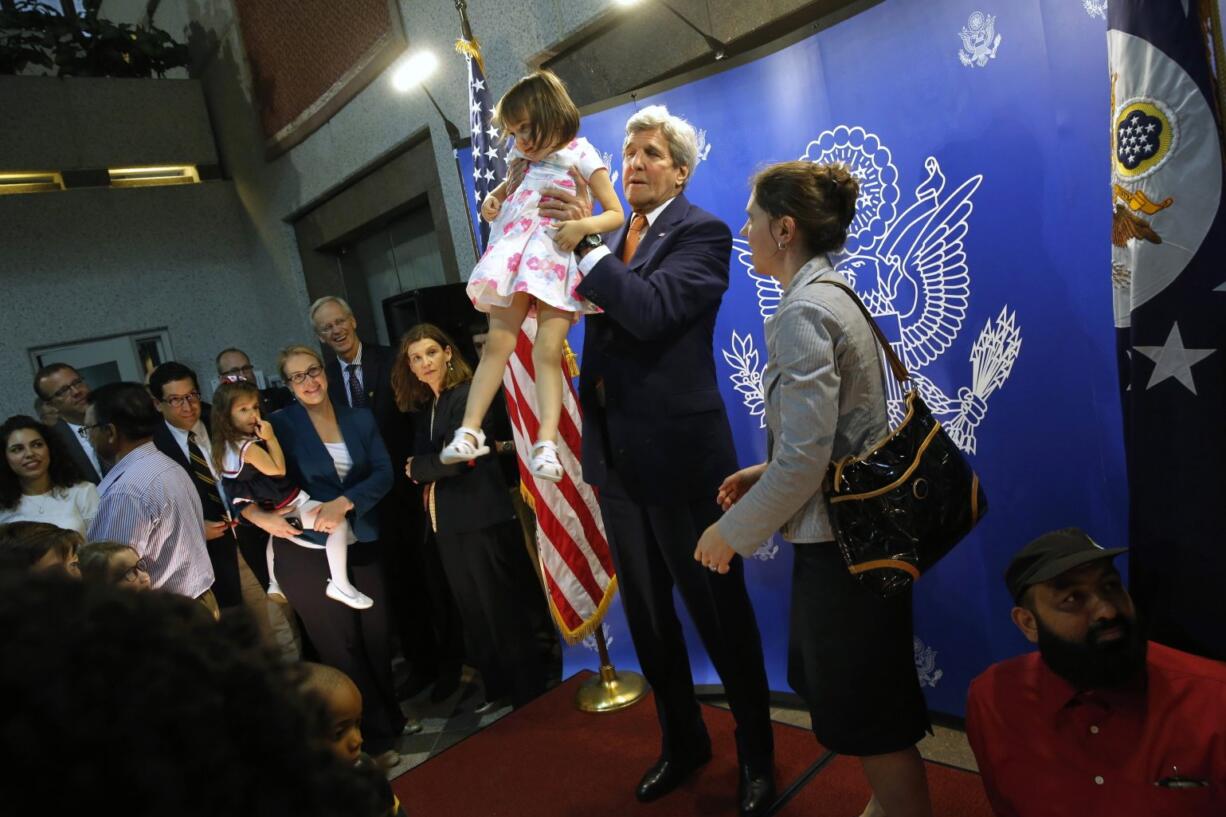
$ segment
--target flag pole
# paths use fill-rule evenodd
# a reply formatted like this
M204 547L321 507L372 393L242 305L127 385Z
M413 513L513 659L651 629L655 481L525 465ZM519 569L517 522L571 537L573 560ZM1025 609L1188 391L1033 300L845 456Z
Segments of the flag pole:
M593 633L600 659L600 670L598 675L582 683L576 693L576 706L581 711L599 713L611 712L626 708L642 699L650 687L640 673L628 671L619 672L613 666L608 653L606 640L602 624L598 624Z
M599 622L611 598L616 580L610 571L610 581L595 611L587 616L583 616L579 633L593 625L592 634L600 659L599 674L583 684L576 695L576 705L580 710L590 712L610 712L625 708L642 699L649 688L645 678L637 672L618 672L612 665L603 628ZM468 18L466 0L455 0L455 6L460 18L462 38L456 45L456 50L470 58L470 95L475 92L476 86L472 84L472 67L477 67L483 80L486 75L483 58ZM572 378L578 374L575 357L567 345L565 356L559 363L564 369L564 374ZM509 389L507 398L512 418L516 416ZM532 490L524 490L525 499L532 506ZM521 327L520 337L531 339ZM483 175L488 182L494 179L494 175ZM570 628L566 626L562 628L569 638ZM473 121L479 121L480 116L475 113ZM514 380L514 375L508 370L507 376ZM559 615L551 602L555 617ZM540 520L538 515L537 524L540 532ZM483 92L488 93L488 87L483 87ZM524 465L521 454L521 470ZM542 558L538 552L538 564ZM491 173L487 166L486 174Z

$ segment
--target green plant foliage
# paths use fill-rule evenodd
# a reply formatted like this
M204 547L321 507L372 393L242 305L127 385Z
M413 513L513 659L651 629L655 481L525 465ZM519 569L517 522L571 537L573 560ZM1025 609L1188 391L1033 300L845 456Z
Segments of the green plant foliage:
M101 0L85 0L83 13L68 17L59 10L37 0L15 0L0 7L0 74L21 74L31 67L44 69L57 76L120 77L139 78L165 75L167 71L188 64L187 45L176 42L167 31L156 28L114 23L97 16Z

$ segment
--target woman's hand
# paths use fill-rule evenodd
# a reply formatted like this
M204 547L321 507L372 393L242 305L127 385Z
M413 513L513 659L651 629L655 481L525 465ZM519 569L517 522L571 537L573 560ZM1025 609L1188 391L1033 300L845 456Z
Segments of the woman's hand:
M345 518L347 514L354 506L351 500L342 495L334 499L324 503L319 507L313 527L314 530L327 533L332 532Z
M557 187L549 187L542 191L539 207L539 213L542 218L549 218L559 222L575 221L592 216L592 198L588 184L576 168L572 167L567 171L575 184L575 190L571 191Z
M487 223L492 223L497 219L502 207L502 202L495 196L491 193L486 196L482 203L480 208L481 216Z
M301 531L289 523L284 516L292 511L291 506L275 511L266 511L254 505L249 505L242 510L242 516L250 522L275 537L287 539L300 535Z
M724 511L728 510L760 479L766 468L766 463L762 463L739 470L725 479L717 491L716 502Z
M731 560L736 554L720 533L716 524L712 524L703 533L694 552L694 559L705 567L720 574L729 573Z

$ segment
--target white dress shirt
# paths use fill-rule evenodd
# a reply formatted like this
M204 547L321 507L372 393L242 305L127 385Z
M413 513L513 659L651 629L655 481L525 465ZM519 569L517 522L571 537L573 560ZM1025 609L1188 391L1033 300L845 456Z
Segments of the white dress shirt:
M195 434L196 443L207 462L209 470L215 481L215 486L224 506L228 508L228 500L223 487L221 478L212 460L211 441L206 427L201 419L189 430L184 430L177 427L168 422L166 424L173 437L189 464L191 459L188 447L188 436L190 431Z
M578 262L578 267L581 273L587 275L601 259L613 252L607 245L603 244L589 252ZM674 196L658 206L651 211L645 214L647 225L644 229L644 235L640 236L640 243L645 236L646 230L650 228L659 215L673 200Z

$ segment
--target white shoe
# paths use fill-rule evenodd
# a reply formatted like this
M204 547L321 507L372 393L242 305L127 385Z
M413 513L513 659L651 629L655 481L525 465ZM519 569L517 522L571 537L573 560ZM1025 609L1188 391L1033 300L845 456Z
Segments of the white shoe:
M470 461L478 457L490 453L490 448L485 445L485 436L483 430L460 427L456 431L451 441L440 453L440 463L445 464L452 464Z
M529 467L530 473L538 479L550 482L557 483L561 481L563 474L563 470L557 456L556 442L543 440L535 443L532 448L532 455Z
M373 600L355 588L351 588L351 593L341 588L329 578L326 589L326 595L330 598L353 608L361 610L367 609L373 606Z

